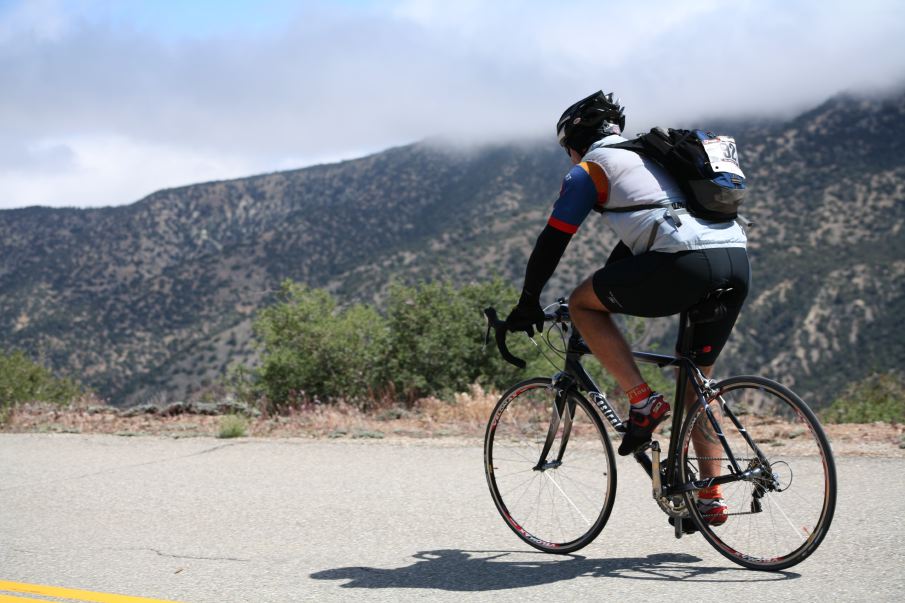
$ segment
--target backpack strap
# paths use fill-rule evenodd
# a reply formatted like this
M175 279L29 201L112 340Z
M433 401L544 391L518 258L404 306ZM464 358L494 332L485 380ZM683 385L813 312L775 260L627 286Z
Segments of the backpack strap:
M666 207L669 217L673 221L675 229L683 225L679 215L688 213L686 209L680 204L676 203L672 203ZM655 220L651 228L645 250L645 252L649 251L652 247L661 226L667 221L663 216Z
M665 201L664 203L648 204L641 204L617 208L608 208L604 207L599 209L600 212L625 213L642 210L665 209L677 229L682 225L680 214L689 214L683 203ZM651 228L645 251L650 251L660 227L665 221L663 218L657 218Z
M738 213L735 222L738 224L744 229L746 229L755 226L754 222L739 214Z
M642 204L616 208L608 208L604 207L600 209L601 212L626 213L642 210L659 209L666 209L672 219L677 227L681 226L682 222L678 215L681 213L688 213L683 204L676 202L667 202L655 204Z
M665 208L666 204L638 204L640 205L635 205L616 208L610 208L604 207L600 209L601 212L620 213L627 213L641 210Z
M645 251L646 252L650 251L654 243L660 227L663 222L663 219L657 218L651 228L646 246Z

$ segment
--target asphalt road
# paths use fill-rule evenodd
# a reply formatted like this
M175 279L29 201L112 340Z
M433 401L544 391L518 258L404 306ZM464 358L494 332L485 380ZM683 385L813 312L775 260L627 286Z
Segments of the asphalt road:
M905 459L838 458L840 489L835 522L824 544L810 559L783 573L752 572L733 565L696 535L678 540L649 496L649 482L633 461L619 460L619 492L612 518L596 542L572 557L554 557L534 552L518 540L501 521L486 489L479 446L451 443L362 441L169 439L104 436L0 434L0 581L49 585L193 603L324 601L340 600L535 601L590 599L720 601L901 600L905 582Z

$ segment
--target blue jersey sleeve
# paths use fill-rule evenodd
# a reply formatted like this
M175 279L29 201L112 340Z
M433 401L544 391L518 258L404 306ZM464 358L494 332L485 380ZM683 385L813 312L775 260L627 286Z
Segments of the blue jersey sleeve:
M548 221L550 226L568 234L574 234L587 216L595 206L605 204L607 187L606 178L600 166L582 162L571 169L564 179L560 195L554 205L552 213Z

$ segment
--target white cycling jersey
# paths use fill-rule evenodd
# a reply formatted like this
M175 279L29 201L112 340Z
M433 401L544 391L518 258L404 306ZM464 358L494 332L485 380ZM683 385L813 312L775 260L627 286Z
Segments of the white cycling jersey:
M608 148L608 146L627 140L619 135L610 135L590 147L581 162L598 164L606 176L607 186L603 217L635 255L649 251L672 252L701 249L735 247L746 248L747 238L744 230L738 222L713 222L697 218L684 211L671 212L666 208L621 212L605 211L641 205L663 203L684 203L685 199L676 181L658 164L630 150Z

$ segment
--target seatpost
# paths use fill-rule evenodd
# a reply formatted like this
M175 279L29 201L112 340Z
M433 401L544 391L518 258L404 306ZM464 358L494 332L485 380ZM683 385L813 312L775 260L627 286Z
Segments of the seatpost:
M690 356L692 351L693 333L693 324L690 320L688 311L684 311L680 313L679 335L678 333L679 348L678 353L682 356Z
M675 483L675 461L678 457L677 452L679 445L679 435L685 410L685 398L687 382L689 378L687 361L681 359L678 364L678 372L676 384L675 407L673 412L672 429L668 451L669 465L667 469L667 475L669 483ZM679 343L678 354L680 359L689 358L692 353L693 331L694 324L689 320L688 311L683 311L680 315L680 319L678 339Z

